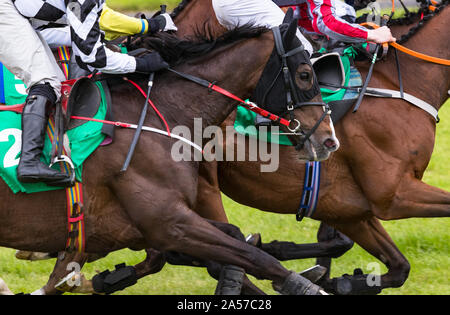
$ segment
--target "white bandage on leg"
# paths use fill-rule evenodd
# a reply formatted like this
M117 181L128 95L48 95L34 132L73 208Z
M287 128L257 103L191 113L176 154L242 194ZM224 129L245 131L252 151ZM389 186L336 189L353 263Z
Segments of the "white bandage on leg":
M29 21L18 12L11 0L0 0L0 62L4 64L11 72L24 82L28 89L37 84L42 84L49 83L53 88L59 100L61 93L61 83L64 79L64 75L57 64L49 47L32 27Z
M271 0L212 0L214 10L217 18L220 24L228 29L230 29L248 24L252 24L256 26L262 26L272 28L282 24L285 16L284 12ZM303 44L306 50L312 55L313 51L312 46L306 38L302 35L300 31L297 31L297 36Z

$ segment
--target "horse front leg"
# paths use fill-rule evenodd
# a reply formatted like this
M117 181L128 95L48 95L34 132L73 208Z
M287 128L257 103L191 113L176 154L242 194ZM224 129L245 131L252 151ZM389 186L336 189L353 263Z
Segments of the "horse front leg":
M84 276L81 274L81 270L89 258L88 254L75 252L70 253L68 252L60 252L53 270L46 285L39 290L35 291L30 295L61 295L67 292L74 293L82 293L89 292L89 288L86 288Z
M262 243L261 234L253 234L246 240L251 244L260 248L282 262L283 261L307 259L316 258L317 263L315 267L307 270L301 274L316 284L321 279L328 279L331 271L332 260L341 257L353 247L354 242L346 236L333 228L322 222L317 235L318 243L308 244L298 244L291 242L274 241L270 243Z
M107 271L97 275L91 280L86 280L86 286L89 286L90 291L89 292L93 294L107 294L109 295L123 290L136 284L137 281L149 275L159 273L163 268L167 261L166 254L154 249L146 249L146 259L142 262L134 266L125 266L124 264L116 266L116 270L111 272Z
M353 248L354 242L349 238L345 235L323 222L322 222L319 229L317 237L319 244L324 244L328 255L317 256L317 260L316 261L317 265L325 267L327 271L323 278L329 278L331 273L332 258L333 260L342 256Z
M397 288L402 287L409 275L410 269L410 264L396 246L378 219L373 218L366 221L362 221L336 225L336 228L343 232L364 249L385 264L388 268L388 272L382 276L376 275L365 275L360 270L356 270L353 276L346 275L340 278L332 279L320 284L333 293L343 295L374 294L381 293L382 290L388 288Z
M110 273L106 272L96 275L90 280L86 279L83 274L77 272L73 272L58 282L56 285L57 292L67 292L81 294L111 294L122 290L135 284L140 279L152 274L159 273L167 262L164 254L156 250L148 249L146 251L147 255L144 261L132 267L126 267L129 269L120 268ZM54 287L52 281L50 281L45 288L46 296L55 292L50 290ZM67 261L58 268L60 269L65 266L67 270ZM56 275L52 274L53 279L58 279ZM86 259L90 256L78 256ZM77 255L71 256L73 259Z
M258 245L261 249L281 261L297 260L315 258L324 258L321 265L327 267L325 264L326 259L339 258L347 252L353 247L354 242L338 231L324 223L322 223L318 232L318 243L306 244L298 244L291 242L274 241L270 243L262 243Z
M320 288L296 273L286 269L276 259L264 252L244 242L237 240L218 229L197 214L188 205L185 198L181 194L177 198L177 193L170 189L166 190L150 181L140 182L139 177L135 175L132 182L127 181L126 185L121 185L114 190L122 204L126 206L126 210L128 214L147 241L148 247L152 247L163 252L170 251L180 252L195 257L204 261L216 261L221 264L241 267L248 273L259 279L271 280L280 292L288 294L322 294ZM141 187L146 187L145 191Z

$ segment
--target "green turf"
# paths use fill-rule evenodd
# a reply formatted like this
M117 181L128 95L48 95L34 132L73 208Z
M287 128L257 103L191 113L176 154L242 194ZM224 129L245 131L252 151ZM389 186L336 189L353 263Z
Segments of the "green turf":
M450 272L448 268L450 264L450 219L412 219L407 221L389 222L384 224L395 242L410 262L412 267L410 278L402 288L385 290L383 294L450 294ZM315 241L315 236L319 223L308 220L301 224L296 222L294 217L270 214L240 206L225 197L224 202L231 222L241 227L244 233L261 232L265 241L274 239L307 243ZM192 268L166 266L161 273L143 279L135 286L126 290L120 294L193 294L197 295L213 294L216 282L209 277L205 270ZM0 249L0 275L14 292L28 292L38 289L46 282L54 264L54 260L33 263L14 260L14 250ZM439 126L436 149L426 177L428 183L450 191L450 165L447 160L450 149L450 100L440 113L442 122ZM356 268L362 268L367 273L369 264L378 261L356 245L349 253L334 262L332 276L340 276L345 273L351 273ZM101 261L86 266L84 270L89 277L93 276L97 270L113 269L115 264L123 262L134 265L144 259L144 253L125 250L113 254ZM299 271L307 268L314 264L313 260L283 263L287 268ZM268 281L256 281L258 285L268 293L274 293ZM383 266L382 273L386 270Z

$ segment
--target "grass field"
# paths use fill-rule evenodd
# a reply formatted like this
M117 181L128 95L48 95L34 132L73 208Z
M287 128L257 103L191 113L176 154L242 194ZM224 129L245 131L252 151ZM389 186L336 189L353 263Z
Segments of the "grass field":
M395 242L410 262L412 267L410 278L402 288L385 290L383 294L450 294L450 219L413 219L404 221L390 222L384 224ZM276 239L301 243L315 242L315 236L319 223L310 220L300 224L296 222L294 217L269 214L241 206L226 198L225 207L232 223L242 228L244 234L257 232L261 232L265 241ZM143 279L135 286L126 290L120 294L195 295L208 295L214 292L216 282L209 277L205 270L192 268L166 266L161 273ZM40 288L47 280L53 268L54 260L33 263L14 260L14 250L0 249L0 275L14 292L29 292ZM426 176L426 182L450 191L450 165L449 161L450 143L450 100L441 112L442 121L439 126L436 150ZM356 245L350 252L334 262L332 276L340 276L345 273L351 273L356 268L361 268L367 272L372 271L367 269L367 265L377 261ZM90 278L96 271L113 270L115 264L125 262L130 265L138 263L145 258L144 253L124 250L109 256L105 259L86 266L85 272ZM300 271L314 265L314 260L283 263L290 269ZM255 281L259 286L269 293L274 293L268 281Z

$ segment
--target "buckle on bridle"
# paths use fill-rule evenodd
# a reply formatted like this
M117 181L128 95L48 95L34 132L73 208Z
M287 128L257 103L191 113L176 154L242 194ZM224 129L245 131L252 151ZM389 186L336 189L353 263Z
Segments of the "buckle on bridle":
M295 119L293 119L292 121L291 119L289 126L287 128L289 131L295 134L296 133L301 129L301 122L299 120ZM292 128L290 127L292 123L296 123L298 125L294 128Z

